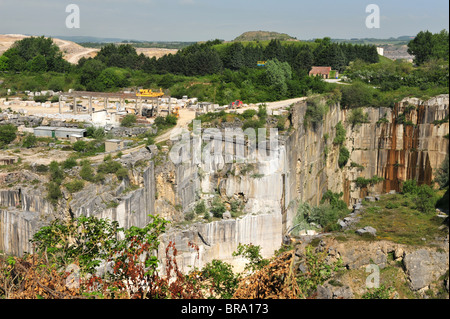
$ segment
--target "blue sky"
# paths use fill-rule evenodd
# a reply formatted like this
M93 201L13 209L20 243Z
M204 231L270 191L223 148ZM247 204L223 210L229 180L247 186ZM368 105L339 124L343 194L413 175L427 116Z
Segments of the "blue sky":
M133 0L126 1L113 0L0 0L0 34L13 33L54 36L56 35L109 37L156 41L200 41L218 38L230 41L245 31L261 30L282 32L301 39L321 38L327 36L334 38L358 38L362 37L385 38L416 34L422 30L437 32L443 29L449 29L449 4L447 0L410 1L402 0L371 0L367 1L347 0L316 0L312 1L280 0L276 1L262 0ZM381 16L379 29L368 29L365 25L366 15L366 6L373 3L379 5ZM67 14L64 9L72 2L80 7L80 29L68 29L65 25Z

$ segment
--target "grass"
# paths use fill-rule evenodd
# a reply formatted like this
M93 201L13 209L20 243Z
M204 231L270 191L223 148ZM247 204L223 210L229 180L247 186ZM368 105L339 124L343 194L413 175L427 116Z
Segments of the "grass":
M389 240L400 244L411 245L428 245L432 243L436 237L445 236L447 229L441 230L437 229L443 224L443 220L435 216L435 214L424 214L416 210L413 199L400 194L381 196L380 201L374 202L364 202L364 211L361 215L361 219L355 227L360 228L367 226L373 226L377 231L377 236L376 240ZM423 238L427 239L424 242Z

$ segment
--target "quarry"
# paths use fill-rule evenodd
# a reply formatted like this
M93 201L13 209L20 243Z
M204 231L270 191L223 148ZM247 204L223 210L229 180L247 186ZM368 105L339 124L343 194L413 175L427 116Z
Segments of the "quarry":
M353 213L340 222L344 225L369 202L378 200L382 194L399 194L401 182L410 179L429 184L434 180L433 174L444 160L448 150L448 123L436 124L449 116L449 95L441 95L428 100L405 99L390 109L365 108L368 121L355 127L346 127L345 146L351 150L349 163L359 163L340 168L338 164L339 150L330 143L336 136L336 126L339 122L346 123L349 114L337 104L332 104L321 125L314 127L306 126L304 121L307 103L304 99L285 106L286 124L290 128L277 136L278 146L270 151L278 155L271 160L239 163L235 160L224 163L223 157L213 154L209 161L172 163L168 150L177 141L172 137L162 141L165 146L114 146L123 139L105 141L111 145L104 155L127 152L116 159L128 170L126 178L119 180L112 176L99 183L89 183L80 191L71 194L65 190L57 206L53 205L42 195L46 177L37 171L37 165L24 154L21 162L27 165L9 169L1 174L2 186L0 191L1 223L0 251L17 256L34 251L30 240L35 232L55 219L65 220L86 215L118 221L121 227L144 227L149 221L149 215L158 215L173 223L162 236L158 256L164 261L164 252L169 243L174 243L178 249L177 264L184 273L195 267L202 267L216 259L228 262L238 271L243 271L245 260L232 255L240 243L260 246L262 257L269 258L291 237L299 202L318 206L325 192L343 193L343 200ZM70 119L49 118L23 111L3 113L3 121L17 125L21 133L33 130L36 135L45 123L56 127L56 132L86 125L114 126L115 120L99 120L94 110L90 118L87 110L74 115L65 103L61 108L71 115ZM343 258L349 269L365 267L371 259L378 265L385 265L389 254L394 253L403 259L419 252L409 247L387 242L385 248L369 248L356 241L353 247L361 247L348 256L348 249L340 246L333 247ZM187 221L185 217L194 210L200 200L211 204L218 197L227 207L223 217L210 220L199 217ZM315 238L323 238L323 243L331 239L319 228L307 227L299 230L294 237L301 242L309 242ZM433 238L431 242L447 252L447 258L440 262L448 263L448 234L441 239ZM55 147L46 156L59 160L68 159L67 151ZM227 141L221 139L213 141L222 143L214 150L237 149L237 140ZM372 185L360 186L356 183L358 177L368 179L378 175L384 179ZM77 128L74 135L60 136L72 141L83 140L86 130ZM183 101L187 113L199 116L207 113ZM405 108L409 108L408 118L413 125L397 124L397 118L405 112ZM120 114L121 105L109 104L108 112ZM78 178L79 168L75 167L67 172L71 178ZM152 123L141 115L144 133ZM240 214L231 214L231 204L240 206ZM3 151L0 157L8 168L7 152ZM13 158L13 164L23 154L18 151ZM198 256L193 252L191 244L198 246ZM203 145L209 140L209 136L202 135ZM136 137L138 133L128 133L128 138ZM12 103L8 107L26 107ZM56 102L52 109L60 109ZM169 105L161 103L161 110ZM173 105L179 105L177 100L172 100Z
M327 38L310 41L272 39L277 33L267 33L268 41L208 41L150 56L127 42L87 48L63 40L4 34L0 62L0 298L114 299L448 299L449 285L448 178L449 138L448 57L434 56L419 62L415 40L409 41L407 59L387 59L374 44L342 44ZM443 31L435 36L437 43L449 34Z

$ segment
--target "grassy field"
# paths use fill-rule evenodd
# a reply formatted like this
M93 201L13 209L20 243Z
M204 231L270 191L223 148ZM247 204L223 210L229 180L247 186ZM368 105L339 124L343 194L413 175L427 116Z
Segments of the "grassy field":
M365 201L363 204L364 208L361 214L361 219L357 225L357 229L367 226L373 226L377 231L377 240L389 240L397 243L409 245L431 245L436 238L445 236L448 231L448 228L438 229L443 223L443 218L437 217L435 213L429 214L424 214L416 210L414 201L411 197L400 194L389 194L381 197L379 201L373 202L369 202Z

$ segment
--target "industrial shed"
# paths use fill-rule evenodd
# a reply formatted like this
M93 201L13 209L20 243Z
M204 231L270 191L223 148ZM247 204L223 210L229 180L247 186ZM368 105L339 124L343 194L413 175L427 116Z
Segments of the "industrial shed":
M68 139L73 136L78 137L86 137L86 130L84 129L61 127L39 126L41 127L38 127L34 128L34 135L37 137L46 137L59 138Z

